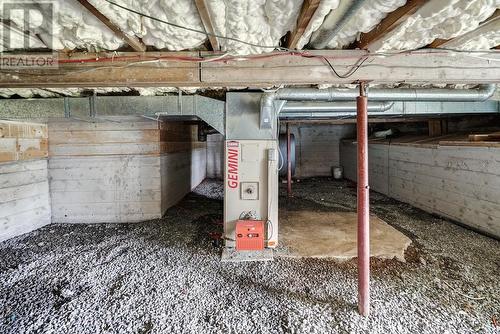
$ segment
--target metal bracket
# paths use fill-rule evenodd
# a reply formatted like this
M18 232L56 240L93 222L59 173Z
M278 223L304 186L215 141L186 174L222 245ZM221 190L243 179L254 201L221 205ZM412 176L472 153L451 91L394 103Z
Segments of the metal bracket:
M96 94L95 91L93 95L89 97L89 115L91 118L95 118L97 113L96 112Z
M69 118L71 117L70 102L68 97L64 97L64 103L63 101L64 109L64 116L65 118Z
M182 90L180 89L178 89L178 113L182 115L183 113L182 96Z

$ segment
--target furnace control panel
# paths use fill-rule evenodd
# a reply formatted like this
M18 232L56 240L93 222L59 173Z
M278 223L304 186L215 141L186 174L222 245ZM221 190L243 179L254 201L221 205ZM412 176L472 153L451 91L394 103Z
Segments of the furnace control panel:
M265 224L264 221L250 220L238 220L236 223L236 250L240 251L243 250L264 250L264 228Z

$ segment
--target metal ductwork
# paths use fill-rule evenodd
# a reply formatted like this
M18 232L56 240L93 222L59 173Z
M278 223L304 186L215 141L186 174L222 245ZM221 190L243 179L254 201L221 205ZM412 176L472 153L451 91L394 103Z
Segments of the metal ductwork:
M368 98L370 102L375 101L407 101L430 102L483 102L490 98L494 93L496 89L496 85L491 84L487 85L481 85L476 89L461 90L457 89L425 88L373 88L368 91ZM286 101L321 101L325 102L344 101L354 101L359 94L357 89L352 89L330 88L326 89L304 88L285 88L277 91L263 94L261 101L261 126L266 126L265 120L272 115L283 110L287 110L287 105ZM314 107L309 107L313 104L302 104L305 108L304 112L315 112ZM300 111L300 104L293 104L289 108L296 112ZM333 112L336 108L333 104L331 107ZM323 112L326 110L317 110ZM328 117L326 114L322 117ZM307 116L301 115L302 118Z
M306 115L315 115L319 113L325 115L329 115L334 116L339 113L345 113L356 112L357 108L356 103L348 102L328 103L330 102L287 102L281 109L279 116L281 118L295 117L300 114L303 118ZM389 110L394 104L394 102L373 102L368 105L368 112L383 112Z

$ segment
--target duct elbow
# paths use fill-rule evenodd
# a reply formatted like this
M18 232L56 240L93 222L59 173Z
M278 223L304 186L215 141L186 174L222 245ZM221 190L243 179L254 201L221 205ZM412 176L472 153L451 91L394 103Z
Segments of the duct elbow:
M265 92L267 93L263 93L261 99L261 111L265 108L271 108L273 107L273 103L277 96L276 97L276 93L272 92Z
M271 129L272 127L273 121L275 117L274 104L276 97L276 93L263 93L261 99L260 108L260 129Z
M390 109L394 106L394 102L392 101L386 101L381 104L380 112L384 112Z
M483 102L489 99L495 94L496 90L496 84L486 84L488 85L483 85L479 86L478 93L478 100L482 102Z

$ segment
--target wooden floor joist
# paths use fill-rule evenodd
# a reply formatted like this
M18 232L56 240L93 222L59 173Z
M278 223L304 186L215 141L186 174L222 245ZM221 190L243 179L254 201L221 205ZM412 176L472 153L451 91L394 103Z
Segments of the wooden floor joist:
M310 22L320 3L320 0L304 0L297 22L295 30L288 36L287 43L287 48L291 49L295 49L297 46L298 41L299 41Z
M410 83L500 83L500 54L490 54L487 60L463 53L454 53L422 51L384 56L369 55L365 50L323 50L321 51L308 51L307 56L287 53L276 53L252 57L244 60L240 57L221 61L199 62L200 56L214 56L220 53L206 52L156 52L140 53L128 52L91 54L87 53L60 54L58 68L1 68L0 87L12 88L17 87L260 87L283 85L352 83L362 80L372 84L401 82ZM325 56L338 73L354 72L349 76L341 77L334 74L331 68L325 61ZM362 66L358 63L367 57ZM4 53L2 57L15 56ZM152 60L161 58L161 62Z
M437 48L441 46L450 40L446 39L441 39L437 38L431 43L426 47L431 48Z
M218 40L214 35L215 33L214 26L211 19L205 0L195 0L195 3L202 22L204 27L205 31L212 35L208 35L208 38L212 47L212 50L216 51L220 50L220 46Z
M426 3L430 0L408 0L405 5L388 14L374 29L367 33L362 33L360 37L358 42L354 43L355 48L365 49L369 49L372 44L380 40L389 33L395 29L410 16L413 14Z
M78 2L94 15L94 16L111 30L120 38L130 46L133 50L138 52L142 52L146 51L146 45L142 43L139 39L134 36L130 36L125 33L114 23L104 15L96 8L90 3L86 0L78 0Z

